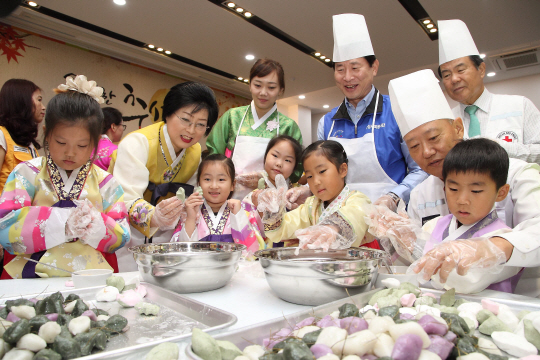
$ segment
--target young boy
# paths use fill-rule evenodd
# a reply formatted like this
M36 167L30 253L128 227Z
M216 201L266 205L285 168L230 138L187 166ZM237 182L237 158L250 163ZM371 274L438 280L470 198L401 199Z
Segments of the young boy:
M488 139L480 138L467 140L459 143L445 157L443 167L443 176L447 204L451 214L431 220L424 227L424 231L432 228L431 237L424 249L424 254L432 249L441 242L459 239L488 238L512 230L497 215L494 207L495 203L505 199L509 190L509 186L506 182L508 177L509 159L505 150L497 143ZM505 267L503 271L497 274L482 272L482 270L472 270L465 276L459 275L453 270L444 286L450 288L455 287L458 292L470 293L480 291L486 288L507 292L513 292L521 275L520 268L514 267Z

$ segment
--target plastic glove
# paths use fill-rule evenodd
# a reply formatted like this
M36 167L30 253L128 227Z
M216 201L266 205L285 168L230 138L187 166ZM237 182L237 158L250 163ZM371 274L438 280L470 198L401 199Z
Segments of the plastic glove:
M308 197L312 195L310 188L307 186L298 186L287 190L286 195L286 208L290 210L296 209L299 205L304 204Z
M315 249L322 248L324 252L332 249L339 249L348 248L352 244L342 236L338 234L338 228L334 225L314 225L307 228L298 230L295 232L295 236L299 239L299 246L296 251L297 255L300 249Z
M487 238L473 238L475 239L449 241L439 244L417 261L409 267L416 273L420 274L425 281L430 280L433 275L438 272L441 283L445 283L451 271L455 268L458 275L466 275L470 269L481 269L487 273L499 273L503 268L506 261L506 255L504 251L499 248Z
M162 230L169 230L174 229L179 221L182 209L186 210L181 201L175 196L171 197L171 198L164 200L157 204L155 208L154 214L151 221L151 227L158 227Z
M380 240L381 244L386 251L392 253L392 246L398 254L410 262L413 262L422 256L425 243L429 238L429 234L423 232L421 227L407 216L404 210L403 202L400 202L397 213L384 206L380 206L370 205L365 208L366 215L365 220L369 227L368 232Z
M106 235L106 228L101 214L92 204L87 198L83 200L75 200L74 202L77 206L70 214L66 223L66 239L73 239L78 238L81 242L89 245L97 249L101 241Z
M275 179L276 188L268 188L260 191L257 198L257 210L263 213L262 219L265 224L273 224L280 219L285 211L285 203L286 205L285 195L288 189L286 181L282 175L278 174Z
M257 171L244 174L239 174L235 176L235 179L237 183L251 189L255 189L258 187L258 183L259 179L263 178L265 173L264 169L261 171Z
M375 201L374 205L380 206L384 206L394 212L397 212L398 203L400 203L400 201L396 202L393 197L387 194L385 194Z

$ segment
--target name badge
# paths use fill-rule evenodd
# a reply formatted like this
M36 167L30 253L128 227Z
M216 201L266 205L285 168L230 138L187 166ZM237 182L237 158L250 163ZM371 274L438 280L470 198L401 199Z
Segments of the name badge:
M14 150L15 152L19 152L30 153L30 150L28 148L16 145L14 145Z

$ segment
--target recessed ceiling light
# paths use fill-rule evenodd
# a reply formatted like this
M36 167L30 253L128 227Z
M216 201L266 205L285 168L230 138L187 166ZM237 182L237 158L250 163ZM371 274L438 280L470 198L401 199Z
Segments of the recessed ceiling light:
M305 99L305 95L301 95L300 94L299 99Z
M250 54L249 54L244 57L248 60L254 60L255 56Z
M235 10L238 12L241 13L245 10L243 8L239 7Z
M232 8L236 6L236 4L232 2L230 2L226 5L231 8Z
M29 5L33 7L39 6L38 5L36 2L30 1L29 0L28 5Z
M157 51L162 52L163 50L163 48L157 48Z
M324 62L329 62L332 60L328 58L324 60L326 61Z
M487 73L488 78L489 77L492 77L496 75L496 73L494 72L491 72Z
M238 80L243 80L243 77L238 77Z
M247 79L242 80L247 83L249 80Z
M429 31L432 33L437 32L437 30L438 29L434 28Z
M171 54L171 51L167 50L164 52L169 55Z
M479 54L480 58L484 59L486 56L486 54L480 54L480 56Z
M318 52L314 54L314 55L318 57L322 54Z
M252 16L252 13L250 12L245 12L245 15L244 13L245 17L249 17L248 18Z
M425 27L429 28L433 28L435 26L433 24L429 24Z
M427 19L422 22L425 24L429 24L431 21L428 19Z
M321 58L319 59L323 60L327 57L323 55L319 57Z
M124 5L126 4L126 0L113 0L114 3L118 5Z
M329 105L323 105L323 108L329 108Z
M154 45L150 44L147 46L152 49L156 48L155 47Z

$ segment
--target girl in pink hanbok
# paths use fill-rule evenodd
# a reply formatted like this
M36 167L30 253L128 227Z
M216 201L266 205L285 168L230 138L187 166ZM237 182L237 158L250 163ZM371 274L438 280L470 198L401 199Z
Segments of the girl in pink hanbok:
M246 245L249 254L265 247L262 222L245 209L245 205L240 200L230 199L235 185L235 170L232 160L221 154L214 154L206 157L199 165L197 177L199 186L192 195L187 198L184 204L187 216L178 225L171 241L197 241L232 242Z
M111 161L111 157L113 153L118 147L115 143L118 143L121 139L124 131L127 126L123 124L122 117L122 113L118 110L112 107L101 108L104 116L102 134L98 144L97 153L95 157L94 164L107 171Z

